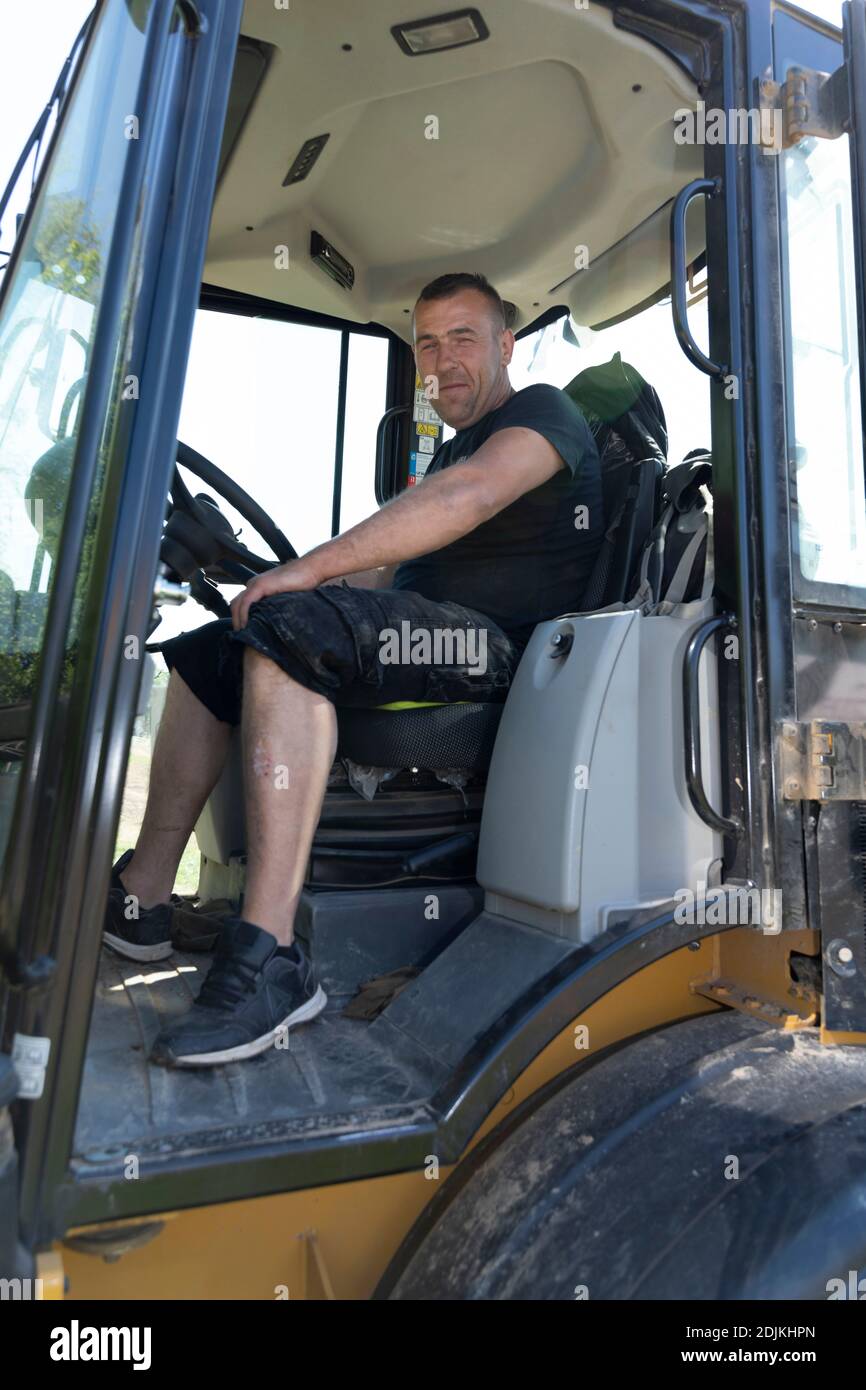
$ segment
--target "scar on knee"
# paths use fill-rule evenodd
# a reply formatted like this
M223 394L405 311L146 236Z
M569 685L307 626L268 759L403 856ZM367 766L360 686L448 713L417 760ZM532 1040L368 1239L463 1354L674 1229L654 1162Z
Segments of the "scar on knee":
M255 745L252 757L252 768L253 772L256 777L264 777L269 775L272 767L270 755L263 740L258 740Z

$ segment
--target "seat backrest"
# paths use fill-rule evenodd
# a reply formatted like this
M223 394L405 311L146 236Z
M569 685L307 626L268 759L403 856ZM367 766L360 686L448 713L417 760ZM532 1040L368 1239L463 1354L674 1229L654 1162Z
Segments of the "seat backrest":
M628 600L635 586L641 555L660 513L661 483L666 464L668 443L664 411L656 391L617 352L611 362L584 370L564 389L586 418L599 448L606 531L578 610L586 612Z
M603 471L602 481L607 527L590 578L579 605L579 611L587 612L626 601L634 590L641 557L657 519L659 490L664 468L656 457L636 461L623 460Z

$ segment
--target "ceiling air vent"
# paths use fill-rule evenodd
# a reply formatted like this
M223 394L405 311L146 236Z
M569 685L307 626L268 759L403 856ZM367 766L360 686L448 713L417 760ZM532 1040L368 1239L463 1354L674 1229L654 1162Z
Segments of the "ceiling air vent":
M287 186L303 181L307 177L320 155L329 138L329 132L309 139L304 143L289 170L281 186Z
M310 253L311 258L339 284L344 288L349 290L353 288L355 277L354 267L328 242L314 229L311 233Z

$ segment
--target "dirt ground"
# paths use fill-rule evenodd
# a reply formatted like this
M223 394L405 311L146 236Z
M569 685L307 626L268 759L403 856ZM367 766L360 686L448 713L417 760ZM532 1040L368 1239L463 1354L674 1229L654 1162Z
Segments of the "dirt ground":
M134 846L144 813L151 756L151 742L149 736L134 736L131 742L121 813L115 850L115 860L127 849ZM197 888L199 875L199 853L195 838L191 837L181 861L175 883L175 892L182 894L194 894Z

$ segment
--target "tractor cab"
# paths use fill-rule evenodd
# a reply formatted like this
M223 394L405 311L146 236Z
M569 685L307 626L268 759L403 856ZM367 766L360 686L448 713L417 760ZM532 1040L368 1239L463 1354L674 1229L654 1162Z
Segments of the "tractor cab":
M848 0L834 23L783 3L689 0L499 0L408 20L402 1L102 0L86 24L57 93L59 116L0 288L0 445L6 524L0 531L0 1119L11 1139L0 1165L0 1270L63 1272L79 1296L103 1297L106 1256L124 1296L180 1296L193 1209L229 1253L204 1274L210 1235L193 1263L211 1297L229 1296L244 1252L292 1229L291 1279L331 1296L527 1297L510 1231L485 1237L483 1270L453 1255L467 1196L524 1155L568 1191L591 1132L545 1156L545 1107L634 1093L612 1070L644 1048L640 1096L655 1124L686 1074L702 1075L693 1142L733 1145L727 1086L745 1057L762 1073L766 1111L799 1094L806 1122L866 1103L866 944L863 933L866 546L863 229L866 224L866 4ZM557 386L585 413L603 462L604 536L589 582L562 613L536 627L503 703L444 700L433 684L419 704L339 711L339 741L295 923L330 999L320 1018L257 1058L203 1072L154 1068L151 1040L199 991L209 958L183 949L183 926L243 905L247 847L240 737L199 820L174 890L180 949L157 967L131 967L100 940L110 863L135 841L167 679L159 643L220 616L248 579L350 527L422 479L448 432L412 356L412 305L427 281L460 269L483 272L502 294L516 339L511 384ZM779 1258L749 1272L767 1298L818 1285L836 1259L859 1259L853 1238L802 1263ZM666 1227L698 1230L676 1214L698 1169L680 1132L665 1167ZM592 1213L598 1287L619 1234L612 1206ZM748 1297L725 1282L725 1242L701 1245L709 1296ZM820 1106L788 1063L791 1036L830 1080ZM541 1297L572 1297L573 1270L528 1259ZM694 1264L671 1257L659 1297L687 1297ZM567 1217L567 1248L581 1248L588 1207ZM856 1206L859 1182L848 1171L827 1189ZM817 1170L807 1159L779 1177L787 1192ZM597 1133L626 1134L630 1115L612 1108ZM658 1232L649 1220L635 1269L654 1260ZM454 1186L431 1206L430 1163ZM336 1235L355 1201L351 1249ZM265 1271L249 1296L272 1296Z

